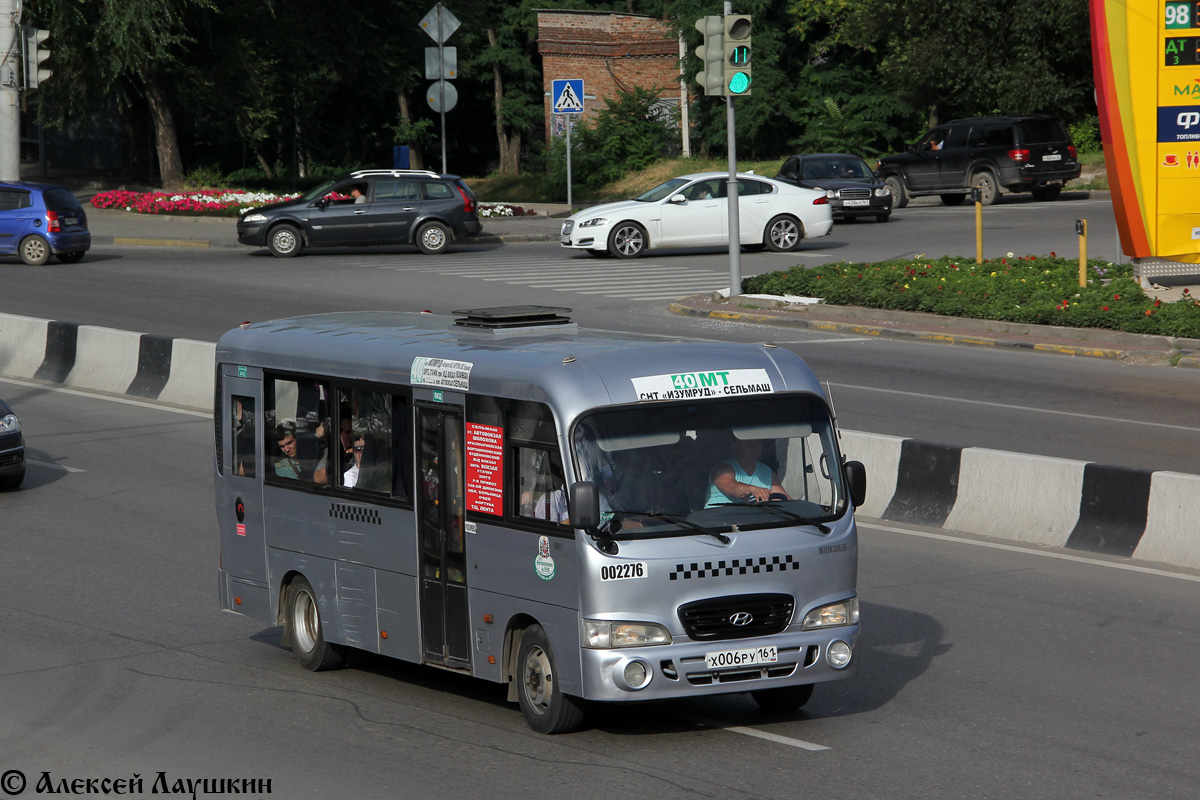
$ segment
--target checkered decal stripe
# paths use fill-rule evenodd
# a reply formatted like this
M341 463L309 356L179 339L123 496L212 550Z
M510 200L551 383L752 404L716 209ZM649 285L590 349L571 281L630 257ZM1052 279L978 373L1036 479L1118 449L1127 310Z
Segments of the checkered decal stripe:
M377 510L359 506L334 503L330 509L330 517L355 522L359 522L376 525L382 525L381 516Z
M801 563L790 554L783 556L761 557L757 559L735 559L731 561L704 562L702 567L699 562L694 562L689 565L677 564L675 570L669 574L669 580L683 580L709 578L725 576L781 572L798 569Z

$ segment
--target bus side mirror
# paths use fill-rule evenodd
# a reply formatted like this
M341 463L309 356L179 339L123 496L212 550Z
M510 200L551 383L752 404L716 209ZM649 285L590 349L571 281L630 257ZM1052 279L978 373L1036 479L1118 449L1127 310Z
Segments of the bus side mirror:
M865 467L861 461L847 461L844 465L844 473L846 477L850 498L855 508L859 507L864 503L866 498L867 480Z
M581 481L571 485L569 491L569 506L571 523L573 527L589 531L595 531L600 525L599 490L596 483L588 481Z

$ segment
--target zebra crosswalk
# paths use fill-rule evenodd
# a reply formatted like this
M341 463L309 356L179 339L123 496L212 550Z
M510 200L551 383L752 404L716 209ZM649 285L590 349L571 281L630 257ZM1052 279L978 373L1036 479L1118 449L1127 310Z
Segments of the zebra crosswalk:
M467 253L450 254L428 258L404 259L402 264L364 261L353 265L405 272L433 273L447 277L491 281L524 286L538 290L634 300L666 300L729 288L728 271L689 268L646 260L628 261L588 258L531 258L527 255L498 257Z

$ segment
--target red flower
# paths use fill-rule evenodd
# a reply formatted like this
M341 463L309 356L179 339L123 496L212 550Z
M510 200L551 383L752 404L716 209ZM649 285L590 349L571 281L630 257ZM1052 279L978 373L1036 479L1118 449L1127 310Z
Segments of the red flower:
M1104 311L1109 311L1109 306L1103 306L1102 309Z
M1153 309L1147 309L1145 313L1146 316L1149 316L1153 314Z
M1120 295L1118 294L1114 294L1113 299L1119 301L1120 299Z

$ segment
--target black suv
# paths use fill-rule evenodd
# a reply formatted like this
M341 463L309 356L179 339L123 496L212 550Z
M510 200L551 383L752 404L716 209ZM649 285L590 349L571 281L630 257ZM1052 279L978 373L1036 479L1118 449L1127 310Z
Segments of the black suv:
M267 249L276 257L293 257L306 247L414 244L425 254L444 253L451 242L477 235L482 228L476 212L477 201L470 187L460 177L419 170L363 170L324 184L298 198L248 211L237 221L238 243Z
M906 153L885 157L879 162L877 173L892 194L894 208L904 208L910 196L939 195L945 205L960 205L972 189L980 189L980 201L985 205L996 202L1001 186L1013 192L1029 191L1037 201L1052 201L1058 197L1065 181L1079 177L1081 170L1074 145L1061 121L1053 116L1008 116L955 120L931 129L917 144L906 146Z

